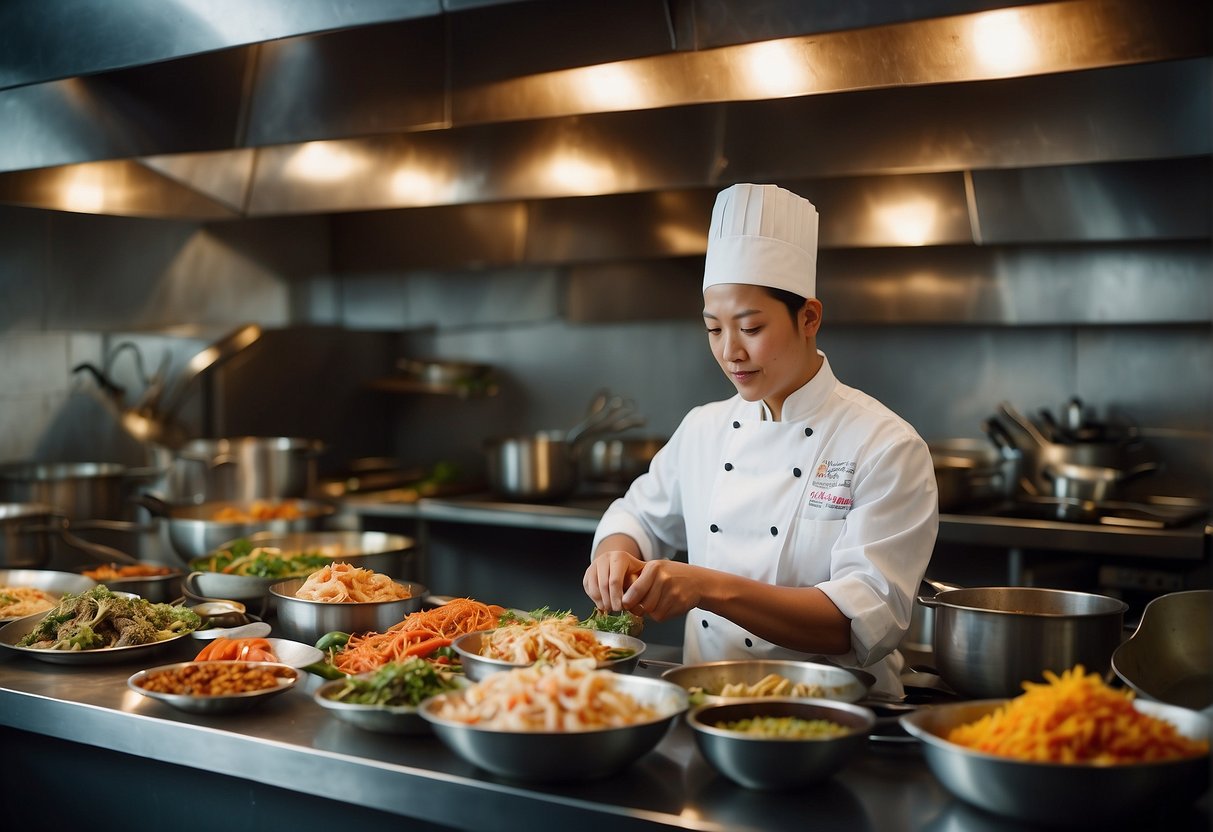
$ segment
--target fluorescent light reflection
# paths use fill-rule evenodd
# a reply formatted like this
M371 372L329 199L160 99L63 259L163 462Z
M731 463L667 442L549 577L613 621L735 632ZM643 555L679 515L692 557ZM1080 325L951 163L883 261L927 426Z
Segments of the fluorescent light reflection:
M444 202L448 194L449 188L446 179L429 169L411 165L399 167L391 176L390 183L391 194L394 199L409 204L426 205Z
M365 160L360 156L343 147L338 142L308 142L293 154L286 167L290 174L308 180L329 182L343 179L357 172L366 165Z
M938 214L938 206L933 200L922 198L880 205L874 209L874 216L877 223L884 232L897 243L904 246L923 246L932 240L936 229Z
M1020 12L1014 9L1005 9L977 15L973 22L973 36L977 63L990 72L1004 74L1022 72L1032 67L1039 59L1039 52L1034 38L1027 28Z
M635 69L621 63L615 63L587 67L576 72L573 77L579 88L585 104L598 110L615 111L647 107L648 103Z
M788 41L768 41L738 48L740 56L739 68L752 95L768 97L781 97L803 94L809 91L810 77L807 64L801 50Z
M557 193L584 195L604 193L615 189L617 177L611 165L596 158L588 158L582 154L566 151L554 153L544 165L544 178L550 188L555 189Z

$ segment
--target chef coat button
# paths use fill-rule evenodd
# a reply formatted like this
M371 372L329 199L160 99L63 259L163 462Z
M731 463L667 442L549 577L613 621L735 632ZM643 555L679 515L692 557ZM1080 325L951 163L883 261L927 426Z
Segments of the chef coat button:
M710 527L710 532L715 533L719 532L719 527L715 524L711 524Z
M724 470L729 471L733 470L733 466L732 463L727 463L727 461L724 465Z
M801 477L802 473L801 469L797 467L793 469L793 476L797 478Z
M746 639L745 637L745 645L748 649L749 648L753 647L753 644L752 639L747 637Z
M740 422L738 421L734 421L732 422L732 426L735 430L736 429L740 428Z
M773 526L770 528L770 532L772 536L777 536L778 532L777 527Z
M804 432L806 437L811 437L813 434L813 429L810 427L805 427Z
M704 620L701 620L701 624L702 628L707 629L709 626L708 622L706 619L702 619Z

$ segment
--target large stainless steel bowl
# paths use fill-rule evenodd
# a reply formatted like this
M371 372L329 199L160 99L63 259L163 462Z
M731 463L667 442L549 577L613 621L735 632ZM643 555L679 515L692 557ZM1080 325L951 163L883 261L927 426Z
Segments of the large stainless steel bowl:
M520 664L481 655L482 639L490 630L466 633L453 641L452 647L459 656L465 674L474 681L480 681L495 673L528 666L534 663ZM646 646L642 640L624 634L600 631L590 631L597 641L612 648L631 652L620 658L598 663L597 668L628 674L633 672Z
M1095 594L1029 587L983 587L945 590L932 597L919 596L919 602L934 610L933 641L935 665L942 679L956 691L970 698L1010 697L1021 693L1023 681L1042 681L1044 670L1060 673L1079 664L1096 673L1109 674L1112 655L1123 637L1123 615L1129 606L1119 599Z
M577 732L536 732L493 729L440 718L435 709L449 698L463 696L466 692L443 694L422 702L420 713L441 740L457 754L474 765L505 778L528 781L550 782L591 780L617 773L649 752L662 740L676 719L687 707L686 691L662 680L611 673L614 688L658 710L658 717L623 727Z
M720 696L719 692L727 685L737 684L754 685L771 673L795 683L802 683L820 688L820 692L809 698L824 699L845 702L856 702L865 697L874 679L865 672L814 662L786 660L725 660L721 661L680 666L664 672L661 677L689 690L696 688L702 692L691 697L696 704L725 704L737 699Z
M863 751L876 718L871 710L854 704L820 699L752 698L698 706L687 713L687 722L694 732L696 742L702 754L722 774L744 787L763 790L777 790L804 786L831 776ZM812 738L762 737L720 727L717 724L760 717L791 718L828 721L847 728L847 733L837 736Z
M1209 756L1165 762L1124 765L1071 764L1025 762L983 753L947 741L945 737L953 728L975 721L1009 701L1002 699L936 705L899 718L905 730L920 741L926 761L934 776L955 796L979 808L1026 822L1061 827L1121 826L1140 813L1156 819L1166 811L1183 807L1209 788ZM1191 738L1209 738L1210 721L1195 711L1139 699L1133 704L1139 711L1174 723L1182 734ZM1140 828L1165 828L1148 824Z
M307 579L298 578L274 584L269 588L277 613L278 627L285 637L310 644L314 643L325 633L336 631L349 633L382 632L402 620L410 613L419 610L427 593L426 587L413 582L400 582L410 592L410 597L404 599L372 602L326 602L298 598L295 594Z
M334 513L334 507L325 503L306 500L293 500L300 516L289 519L253 519L233 521L215 519L227 508L248 515L255 501L210 502L193 505L169 505L143 495L140 499L141 504L165 520L172 546L182 558L189 560L203 556L228 542L258 534L278 536L319 530L325 518Z
M1118 647L1111 658L1116 675L1139 695L1152 700L1213 713L1213 590L1192 590L1167 594L1154 599L1146 606L1139 626L1132 636Z
M414 540L406 536L377 532L299 532L287 534L260 532L247 537L226 540L215 549L224 549L244 538L257 546L279 549L282 553L316 553L335 561L340 561L394 577L407 575L411 566L409 561L415 546ZM183 589L196 598L207 598L252 601L268 597L270 586L284 580L283 576L269 577L229 574L199 569L199 561L190 563L195 570L186 577Z

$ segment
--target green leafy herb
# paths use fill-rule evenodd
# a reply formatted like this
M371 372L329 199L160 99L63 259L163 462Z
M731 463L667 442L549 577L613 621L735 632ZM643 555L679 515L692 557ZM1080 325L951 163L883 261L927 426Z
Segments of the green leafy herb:
M366 678L350 678L330 697L334 700L355 704L398 706L416 706L429 697L459 688L459 684L450 673L439 670L423 659L411 658L403 662L386 664Z

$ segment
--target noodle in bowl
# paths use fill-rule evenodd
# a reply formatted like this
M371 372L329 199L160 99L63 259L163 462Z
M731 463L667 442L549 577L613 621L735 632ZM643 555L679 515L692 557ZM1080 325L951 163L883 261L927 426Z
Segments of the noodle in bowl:
M466 761L502 777L520 780L549 782L591 780L615 774L655 748L688 705L686 692L676 685L656 679L629 676L596 669L584 660L503 671L462 691L439 695L423 702L418 712L445 744ZM544 714L555 711L555 718Z
M333 602L304 599L297 596L306 579L296 578L274 584L268 589L276 607L278 624L285 638L312 644L324 634L335 630L349 633L382 632L404 619L407 615L420 609L428 590L425 586L412 582L397 582L408 591L409 597L390 600L354 602Z
M564 640L568 650L560 650L544 644L542 639L537 639L535 644L511 646L518 649L508 650L506 659L493 654L501 649L496 640L502 633L513 630L516 625L474 632L459 637L450 645L460 657L466 675L473 681L481 681L495 673L529 666L540 660L554 662L592 659L597 668L628 674L633 672L646 646L642 640L624 634L600 631L566 625L569 631L576 630L576 637ZM532 629L549 626L550 620L545 620ZM532 627L519 628L519 633Z

